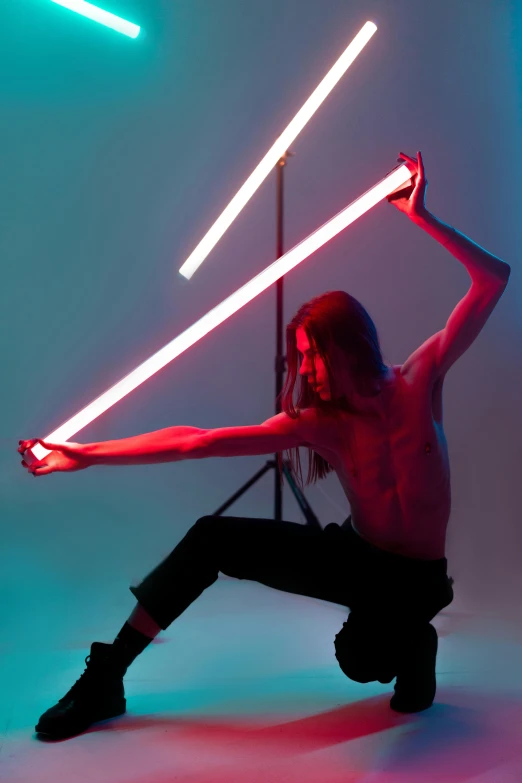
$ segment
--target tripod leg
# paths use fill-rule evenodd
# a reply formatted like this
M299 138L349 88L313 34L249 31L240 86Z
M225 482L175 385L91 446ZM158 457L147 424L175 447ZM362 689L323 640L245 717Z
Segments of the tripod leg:
M274 460L269 460L264 466L221 506L212 514L215 516L219 516L235 502L240 497L254 484L269 470L276 467Z

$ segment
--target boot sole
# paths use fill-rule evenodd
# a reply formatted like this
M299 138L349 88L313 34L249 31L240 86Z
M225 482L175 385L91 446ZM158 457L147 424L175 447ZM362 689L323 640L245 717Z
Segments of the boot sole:
M91 721L84 726L77 728L72 732L62 731L62 732L45 729L45 725L41 728L39 728L40 722L35 726L35 731L37 734L50 739L64 739L78 735L83 733L92 726L101 724L120 716L126 712L126 699L124 703L114 710L96 719Z

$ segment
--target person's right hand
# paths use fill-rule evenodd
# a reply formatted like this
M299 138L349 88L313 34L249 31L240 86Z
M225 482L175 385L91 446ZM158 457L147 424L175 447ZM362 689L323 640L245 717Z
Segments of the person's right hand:
M60 444L53 444L37 438L36 439L24 440L19 441L18 453L24 454L26 450L31 449L34 445L38 443L51 452L41 460L36 461L29 464L23 460L21 464L28 472L35 476L44 475L55 472L66 472L82 470L88 467L92 464L89 459L87 454L85 445L71 442Z
M398 197L392 193L387 197L390 203L409 217L414 220L423 216L427 213L425 202L425 197L428 184L425 174L421 151L417 152L417 160L401 152L398 159L407 165L412 174L413 187L404 188L404 195L402 189Z

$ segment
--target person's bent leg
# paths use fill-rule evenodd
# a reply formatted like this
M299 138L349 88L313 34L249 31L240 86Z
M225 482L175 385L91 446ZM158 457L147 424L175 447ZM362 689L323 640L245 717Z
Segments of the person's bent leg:
M276 589L349 605L353 576L350 566L348 548L342 545L349 540L337 525L330 525L323 530L288 522L279 523L269 519L208 516L198 520L174 549L139 585L129 587L140 605L159 627L164 630L208 587L216 581L220 572L235 578L256 581Z
M352 612L335 640L336 657L342 670L349 678L359 682L379 681L386 684L396 677L395 693L390 702L391 709L401 712L417 712L432 706L436 692L436 679L435 675L438 640L436 630L429 622L453 600L453 589L447 575L447 563L445 559L437 561L420 561L379 550L365 543L361 548L367 555L355 603L351 604Z
M436 693L436 664L438 648L438 634L431 622L438 613L453 601L454 594L451 581L446 575L442 574L430 584L424 585L424 589L418 590L418 599L414 602L415 606L409 618L404 617L400 627L398 646L398 660L397 679L394 689L395 693L390 702L391 708L399 712L418 712L429 708L433 703Z
M204 517L197 522L170 554L136 587L129 588L138 599L138 604L111 645L95 642L91 645L91 654L86 658L87 670L61 700L42 715L36 727L36 732L55 739L70 737L83 731L93 723L124 714L126 707L123 678L129 665L150 642L160 629L165 629L209 586L215 582L220 572L241 579L251 579L278 589L349 605L350 583L348 559L340 545L346 538L337 525L330 525L323 531L292 523L276 523L272 520L212 517Z
M365 683L377 681L384 684L397 677L389 707L399 712L410 713L425 710L432 705L436 692L436 676L437 634L435 628L429 623L417 623L402 627L393 622L393 615L389 618L361 614L357 610L352 612L340 632L335 636L335 654L340 667L345 675L356 682Z
M273 588L348 605L347 559L339 560L340 550L337 543L348 540L344 534L332 539L341 528L333 523L323 531L288 522L280 523L265 519L207 516L198 520L172 552L138 586L129 588L138 599L138 603L114 641L127 668L160 632L165 629L209 586L215 582L220 572L239 579L255 580Z
M438 637L435 627L430 623L416 623L405 631L401 640L396 684L394 688L394 695L391 699L390 704L391 708L398 712L409 713L422 711L432 706L436 693L436 662L438 646Z

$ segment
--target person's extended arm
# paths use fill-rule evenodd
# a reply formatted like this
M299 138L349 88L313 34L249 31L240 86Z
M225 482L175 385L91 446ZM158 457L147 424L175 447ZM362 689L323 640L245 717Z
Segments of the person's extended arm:
M23 464L34 475L44 475L51 472L79 470L94 465L131 465L157 463L212 457L226 457L268 454L300 446L311 445L310 439L312 430L310 416L304 412L294 420L282 412L259 425L206 429L184 426L176 426L123 439L85 444L54 444L41 440L21 441L18 451L22 453L37 442L52 452L43 459L31 465Z
M199 459L211 457L228 457L266 454L304 445L304 441L301 424L298 419L292 419L285 414L280 414L259 425L228 427L213 429L201 429L192 427L176 426L124 439L87 444L87 455L92 464L118 465L172 462L189 459Z

